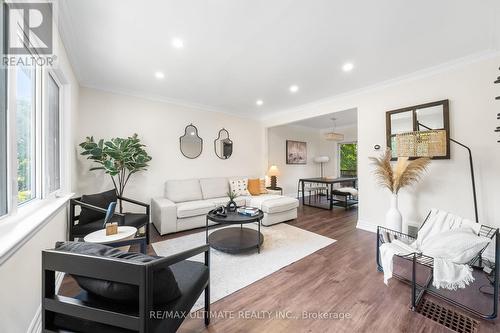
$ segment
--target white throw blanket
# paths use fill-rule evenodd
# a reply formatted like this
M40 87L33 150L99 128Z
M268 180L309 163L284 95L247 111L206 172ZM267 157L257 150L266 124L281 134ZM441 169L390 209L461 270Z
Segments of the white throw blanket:
M406 244L397 240L390 243L385 243L380 246L380 254L382 267L384 271L384 280L385 284L392 277L393 265L392 261L395 254L402 255L413 253L421 253L434 258L433 267L433 285L437 288L444 288L452 290L465 287L474 280L472 269L467 263L475 257L483 247L491 241L489 238L478 236L481 225L477 223L437 209L432 209L428 220L419 231L417 240L411 244Z
M355 197L358 195L358 190L354 188L350 187L342 187L334 190L341 192L348 193Z

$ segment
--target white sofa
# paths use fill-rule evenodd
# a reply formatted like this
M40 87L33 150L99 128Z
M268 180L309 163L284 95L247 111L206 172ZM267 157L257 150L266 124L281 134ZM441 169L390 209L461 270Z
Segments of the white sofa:
M153 198L151 205L152 221L161 235L172 233L205 226L207 213L219 205L226 205L228 201L229 178L205 178L203 179L170 180L165 183L165 193L163 197ZM238 206L245 205L261 209L264 213L262 224L267 226L297 218L298 199L274 194L264 194L257 196L239 196L235 200Z

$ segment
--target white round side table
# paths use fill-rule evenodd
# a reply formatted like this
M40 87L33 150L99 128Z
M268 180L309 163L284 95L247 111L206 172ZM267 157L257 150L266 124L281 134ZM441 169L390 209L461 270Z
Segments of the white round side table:
M102 229L91 233L85 236L84 239L85 242L104 244L108 244L121 241L127 240L133 238L137 232L137 228L129 226L119 226L117 234L106 236L106 229Z

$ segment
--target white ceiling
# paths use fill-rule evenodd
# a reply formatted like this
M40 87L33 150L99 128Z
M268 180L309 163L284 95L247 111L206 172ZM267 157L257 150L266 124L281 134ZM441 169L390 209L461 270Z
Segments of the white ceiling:
M357 109L351 109L323 115L317 117L305 119L303 120L291 123L292 125L296 125L308 127L316 129L332 129L333 127L338 128L356 126L357 124ZM335 117L335 121L331 120Z
M473 54L492 49L498 36L494 28L495 0L474 1L464 0L422 0L418 1L386 0L369 1L363 0L178 0L174 1L156 0L67 0L61 2L60 25L62 37L81 85L107 90L187 103L239 115L258 118L317 100L364 87ZM184 49L174 49L170 41L177 36L184 41ZM348 61L354 63L355 67L349 74L342 71L341 66ZM165 72L165 78L159 81L153 76L156 71ZM291 84L299 85L299 91L292 95L288 89ZM260 98L265 103L259 108L255 102Z

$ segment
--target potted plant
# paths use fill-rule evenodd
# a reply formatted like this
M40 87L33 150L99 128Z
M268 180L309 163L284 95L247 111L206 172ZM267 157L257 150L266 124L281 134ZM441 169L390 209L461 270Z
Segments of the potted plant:
M426 170L430 162L430 158L418 158L409 162L408 157L399 157L394 168L391 164L392 153L390 149L386 149L386 153L379 157L369 157L375 167L374 173L378 183L381 187L389 189L392 193L391 204L390 208L386 214L386 227L401 232L402 230L402 216L398 208L398 193L402 188L413 185L419 181Z
M148 163L152 158L146 153L145 146L140 141L136 133L133 136L125 138L113 138L108 141L101 139L97 142L92 137L87 137L85 141L78 145L84 150L80 153L100 166L90 168L90 171L97 170L104 170L105 173L110 175L118 196L123 196L124 190L131 176L138 172L147 170ZM120 199L120 214L123 210L122 203Z
M230 190L230 191L227 192L227 196L229 197L229 201L226 207L227 211L231 212L235 212L237 209L237 205L234 200L237 196L235 192Z

